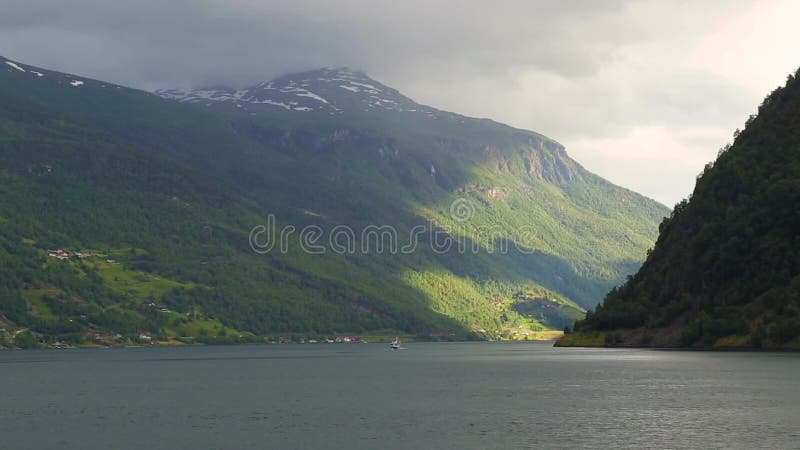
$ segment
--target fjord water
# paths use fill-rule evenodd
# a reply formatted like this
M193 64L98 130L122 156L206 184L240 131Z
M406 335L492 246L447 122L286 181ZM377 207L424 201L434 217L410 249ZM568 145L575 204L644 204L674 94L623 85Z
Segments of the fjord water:
M614 349L558 349L547 343L411 343L406 350L395 351L379 344L100 349L1 352L0 362L0 448L109 449L418 448L476 448L627 447L800 448L800 353L728 353Z

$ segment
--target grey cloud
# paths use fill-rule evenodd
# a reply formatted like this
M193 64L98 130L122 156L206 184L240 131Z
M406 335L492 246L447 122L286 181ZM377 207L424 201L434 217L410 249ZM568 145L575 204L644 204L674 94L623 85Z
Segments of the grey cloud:
M715 25L721 16L746 4L738 0L707 0L700 5L689 0L653 1L398 0L140 0L132 1L86 0L5 0L0 11L0 54L23 62L146 89L224 84L242 86L292 72L327 66L347 66L360 69L425 104L470 115L487 117L541 132L566 143L624 136L636 127L655 125L677 128L702 125L726 128L740 126L758 102L740 86L724 78L680 65L689 48ZM615 180L624 180L626 175L615 176L616 163L587 158L588 166ZM671 189L668 175L661 184L649 192L656 197ZM642 188L649 190L656 180Z
M112 61L116 67L101 63L103 76L142 87L176 85L201 74L197 82L224 81L247 83L293 71L328 65L347 65L378 73L388 73L399 67L403 74L441 72L443 68L454 67L478 74L493 74L530 66L574 77L594 72L619 42L632 38L628 32L599 33L586 41L587 23L611 15L621 7L619 2L535 2L369 1L341 0L333 2L311 1L163 1L109 2L105 0L43 1L35 0L4 7L0 28L4 52L15 58L44 62L70 71L83 70L92 75L99 60Z

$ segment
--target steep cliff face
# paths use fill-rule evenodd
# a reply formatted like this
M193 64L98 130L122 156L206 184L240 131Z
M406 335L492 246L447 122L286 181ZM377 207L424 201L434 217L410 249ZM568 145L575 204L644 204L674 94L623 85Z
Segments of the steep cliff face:
M672 216L661 224L657 243L639 272L624 285L608 294L603 304L575 325L576 334L560 342L564 345L594 340L611 345L693 346L722 346L767 348L798 347L800 331L800 82L796 75L789 77L785 87L778 89L768 96L740 133L737 129L733 145L722 149L716 162L707 165L698 179L693 195L676 206Z

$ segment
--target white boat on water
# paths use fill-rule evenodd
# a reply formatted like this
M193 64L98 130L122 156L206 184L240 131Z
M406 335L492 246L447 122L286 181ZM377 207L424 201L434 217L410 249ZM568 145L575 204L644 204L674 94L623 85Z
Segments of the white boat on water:
M396 336L394 340L391 342L390 347L392 349L400 349L400 347L401 343L398 337Z

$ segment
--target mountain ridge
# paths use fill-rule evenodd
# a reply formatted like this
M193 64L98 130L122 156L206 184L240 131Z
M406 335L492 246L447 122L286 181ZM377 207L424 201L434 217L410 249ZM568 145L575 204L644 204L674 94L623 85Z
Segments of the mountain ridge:
M161 89L153 92L163 97L187 103L220 102L234 103L239 107L270 107L299 112L321 112L333 115L352 112L354 108L365 108L370 111L383 110L412 113L417 112L433 116L438 110L418 104L395 89L387 86L373 79L361 71L341 67L339 68L323 68L287 74L240 89L220 85L212 87L185 90L177 89Z

